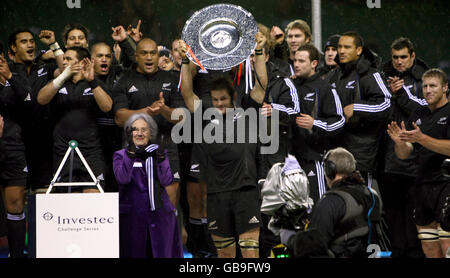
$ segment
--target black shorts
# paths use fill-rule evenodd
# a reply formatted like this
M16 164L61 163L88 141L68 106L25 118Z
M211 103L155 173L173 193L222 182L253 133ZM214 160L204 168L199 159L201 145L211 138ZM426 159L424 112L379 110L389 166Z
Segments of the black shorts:
M208 230L213 234L222 237L235 237L255 228L261 227L260 201L257 188L253 187L247 187L239 190L208 194L207 197L207 208Z
M206 156L203 151L203 150L199 144L193 144L192 153L191 157L189 174L190 180L195 181L193 182L198 182L198 180L203 179L201 173L202 175L202 169L200 168L205 166L203 165L206 165Z
M166 147L169 160L170 167L172 172L174 176L173 182L180 182L181 178L180 177L180 162L177 145L171 141L170 142Z
M28 172L25 151L13 150L15 151L6 150L4 159L1 163L0 170L1 168L0 175L0 185L5 187L10 186L26 186L27 182L27 178Z
M106 165L112 164L113 158L114 153L122 148L122 136L123 130L115 125L98 125L100 143L103 151Z
M441 212L445 202L446 197L450 195L450 181L448 182L442 182L431 184L423 184L415 185L411 191L414 204L414 209L413 218L416 225L421 226L425 226L435 221L439 222Z
M39 188L44 188L48 186L53 177L54 172L53 167L53 158L52 151L51 149L46 152L30 152L27 160L29 168L28 179L28 183L31 189L35 190Z

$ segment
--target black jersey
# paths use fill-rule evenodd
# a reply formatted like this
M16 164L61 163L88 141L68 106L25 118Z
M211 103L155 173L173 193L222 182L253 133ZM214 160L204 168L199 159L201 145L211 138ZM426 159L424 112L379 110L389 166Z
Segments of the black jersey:
M424 134L425 134L436 139L450 139L450 104L448 103L432 112L428 107L423 107L413 112L408 123L408 130L412 129L412 122L416 123ZM446 182L446 179L441 172L441 166L444 160L449 157L445 155L434 152L419 144L414 144L414 150L416 153L416 161L418 165L418 176L416 183Z
M27 72L27 67L25 64L15 63L11 65L11 71L16 72L25 79L24 87L26 88L28 94L25 100L27 109L25 111L27 119L27 126L26 124L27 133L35 140L39 140L43 142L49 139L45 136L51 132L53 123L50 114L49 105L40 105L37 101L37 96L40 90L49 82L54 79L54 71L58 68L55 64L49 63L40 65L36 64L31 65L30 73Z
M138 72L134 69L131 69L123 75L114 87L113 92L113 99L114 103L113 108L114 115L119 109L126 108L124 109L136 110L151 106L154 102L159 100L160 92L163 92L164 100L166 105L172 108L183 107L184 103L181 93L178 90L178 85L179 81L175 74L166 71L158 70L157 72L151 75L146 75ZM161 115L154 116L154 118L157 123L161 133L170 135L172 125Z
M68 147L68 142L73 139L78 141L81 151L89 153L96 152L100 150L98 131L96 123L96 115L98 115L99 108L93 94L93 90L86 80L81 80L74 84L72 80L67 80L57 92L50 103L54 118L57 122L53 133L55 149L57 155L63 155Z
M55 122L55 119L51 116L50 105L42 105L37 102L37 96L40 90L49 82L53 80L55 71L59 67L54 63L33 63L29 69L29 73L27 70L27 65L19 63L15 63L10 66L12 72L16 72L26 80L23 84L27 91L27 96L25 99L24 108L21 112L25 118L24 127L24 139L26 147L26 151L29 177L29 183L32 188L38 186L47 185L53 174L52 158L53 146L53 139L52 134Z
M13 73L12 78L3 84L0 83L0 115L2 115L4 119L4 126L2 139L6 150L20 150L24 151L25 147L23 137L23 127L26 119L24 116L24 104L28 94L26 89L23 86L24 82L23 78L15 73Z
M113 99L112 93L114 86L118 81L123 71L123 67L119 65L114 65L116 66L111 66L110 71L107 75L96 75L95 78L106 93ZM114 114L112 109L108 112L103 112L99 110L99 114L97 116L97 123L101 126L116 126L114 119Z
M203 137L204 141L200 146L206 158L200 160L202 171L202 175L208 185L207 190L208 194L236 190L246 187L256 187L257 181L256 157L258 144L256 134L250 133L250 118L246 116L240 110L235 113L231 112L233 116L221 115L215 119L203 122L204 136L206 130L210 130L215 126L216 129L211 132L212 135L216 135L216 131L222 129L222 142L217 142L207 143ZM251 106L257 109L258 105L247 95L242 103L242 108L245 109ZM226 125L233 126L234 136L227 134ZM245 130L244 140L240 141L238 132ZM203 103L204 110L211 107ZM241 128L245 125L244 129Z

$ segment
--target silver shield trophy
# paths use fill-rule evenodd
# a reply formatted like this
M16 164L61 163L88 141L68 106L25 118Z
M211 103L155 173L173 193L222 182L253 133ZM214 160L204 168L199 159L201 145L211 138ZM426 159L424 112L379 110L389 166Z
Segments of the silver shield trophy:
M197 65L201 64L204 68L214 70L222 70L229 69L245 61L256 47L255 36L258 30L257 24L251 13L239 6L228 4L216 4L204 8L196 12L187 20L182 32L182 38L189 46L194 54L196 59L188 52L188 58Z

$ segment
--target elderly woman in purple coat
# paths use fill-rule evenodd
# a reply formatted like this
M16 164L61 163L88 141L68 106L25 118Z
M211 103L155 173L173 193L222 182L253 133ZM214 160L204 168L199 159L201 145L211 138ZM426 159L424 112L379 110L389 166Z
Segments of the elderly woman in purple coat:
M164 187L173 182L173 174L170 168L166 150L160 149L158 145L151 143L157 135L157 123L147 114L142 113L132 115L125 124L124 128L128 138L128 148L115 152L113 160L114 173L119 186L120 239L120 257L183 258L182 245L174 206L172 204Z

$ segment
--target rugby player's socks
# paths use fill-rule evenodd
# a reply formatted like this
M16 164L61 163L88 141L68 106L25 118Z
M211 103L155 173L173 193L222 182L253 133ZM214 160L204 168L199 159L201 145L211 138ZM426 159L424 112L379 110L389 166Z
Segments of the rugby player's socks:
M189 217L188 222L186 225L186 230L188 234L187 244L186 244L189 251L195 256L197 252L201 250L201 245L203 230L202 222L201 219L200 219Z
M25 241L26 227L25 213L24 212L16 214L8 212L7 214L8 242L9 250L11 258L24 258Z
M213 254L213 255L217 256L217 252L213 242L212 239L212 238L208 230L207 218L202 218L201 221L202 221L203 231L203 239L204 237L203 243L204 247L201 249L203 249L209 253Z

